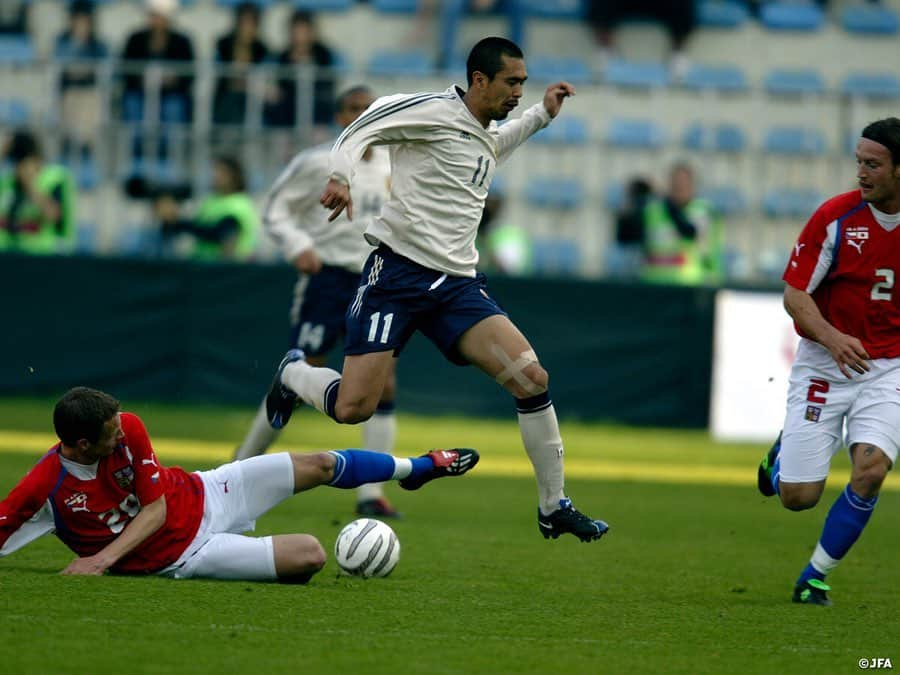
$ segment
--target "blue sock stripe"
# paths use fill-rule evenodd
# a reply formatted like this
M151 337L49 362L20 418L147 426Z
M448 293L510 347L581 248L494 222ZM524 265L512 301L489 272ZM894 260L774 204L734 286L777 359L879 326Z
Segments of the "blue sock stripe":
M869 511L873 510L878 500L878 495L868 499L861 497L853 492L849 484L845 487L844 494L845 497L852 507L864 511Z
M376 407L375 414L380 414L385 415L394 413L395 409L395 402L392 400L388 401L380 401Z
M338 421L335 416L335 407L341 381L342 379L338 378L328 385L324 394L324 408L327 415L336 421Z
M336 451L331 451L328 453L335 457L336 461L332 479L328 484L333 486L337 484L341 479L346 468L347 461L342 454Z
M549 390L531 397L520 399L516 398L517 411L524 414L529 413L538 412L552 406Z

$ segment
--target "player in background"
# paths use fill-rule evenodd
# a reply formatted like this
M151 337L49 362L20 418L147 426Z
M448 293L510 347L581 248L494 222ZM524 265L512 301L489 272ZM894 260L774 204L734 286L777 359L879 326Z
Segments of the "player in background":
M367 260L354 301L347 313L347 335L343 373L309 365L298 350L289 351L281 363L266 403L270 422L277 427L287 422L298 397L341 423L361 423L373 414L392 370L393 360L416 330L423 332L453 364L474 364L514 396L524 445L535 471L539 494L538 526L546 538L570 532L585 542L600 538L609 529L604 522L589 518L575 509L564 491L563 448L556 414L547 388L548 376L531 345L487 292L485 276L475 272L479 256L474 244L486 197L498 164L559 113L564 99L576 91L563 81L547 88L542 101L526 110L520 118L497 127L519 104L527 74L523 54L513 42L492 36L475 45L467 59L468 91L453 86L442 92L382 97L342 133L332 149L330 176L321 199L334 221L345 209L352 216L351 186L355 189L358 162L371 145L389 145L393 186L389 200L366 228L366 238L378 247Z
M802 338L791 373L784 430L759 466L758 489L766 496L778 494L784 507L797 511L814 507L822 495L833 455L844 445L842 430L846 420L846 440L852 463L851 479L830 509L813 556L796 581L793 602L830 606L825 579L859 538L875 507L882 483L897 458L900 428L900 290L895 285L900 259L900 118L875 121L864 129L856 148L858 189L829 199L814 213L799 236L785 272L784 304Z
M52 531L78 556L63 570L64 574L100 575L107 571L122 574L154 574L176 578L204 578L305 583L325 565L326 554L316 538L307 534L285 534L254 538L240 534L254 528L256 518L294 494L322 485L349 489L370 481L399 480L403 488L414 490L436 477L460 475L473 468L479 459L475 450L435 450L421 457L403 459L356 449L309 454L279 453L229 463L213 470L189 473L178 467L165 467L158 461L143 423L137 415L119 411L119 403L106 393L80 386L67 392L55 406L53 420L60 443L51 448L0 504L0 558Z
M328 180L331 143L299 152L275 181L265 202L263 220L265 230L276 243L285 259L295 267L299 274L290 311L289 346L303 349L310 364L324 367L328 355L344 334L344 315L356 293L360 272L372 248L362 236L366 225L379 212L390 193L390 162L385 149L374 147L367 149L359 163L355 183L358 207L354 221L344 216L329 224L328 214L319 203L322 184ZM374 415L363 426L363 447L388 453L393 451L396 434L394 408L396 376L392 367ZM264 401L245 439L235 453L235 460L263 454L280 433L269 425ZM367 86L354 86L341 94L336 101L335 121L342 130L350 125L376 98ZM381 484L369 484L358 487L356 511L360 516L395 517L399 515L384 495Z

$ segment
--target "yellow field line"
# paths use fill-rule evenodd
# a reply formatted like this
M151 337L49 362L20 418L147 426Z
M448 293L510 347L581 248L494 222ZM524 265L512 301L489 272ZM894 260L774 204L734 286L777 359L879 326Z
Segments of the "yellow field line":
M570 458L565 461L566 476L572 478L677 484L702 484L744 486L750 488L755 486L755 467L719 465L652 463L642 461L626 462ZM226 442L160 437L153 443L164 459L221 462L229 461L235 446ZM14 431L0 431L0 452L39 455L41 449L51 447L58 440L51 434ZM525 477L533 475L532 468L524 453L519 457L497 457L483 456L474 475ZM276 446L274 450L292 450L306 452L322 450L318 447L293 445L289 448ZM900 483L888 480L883 489L900 491ZM830 482L846 480L846 476L835 475Z

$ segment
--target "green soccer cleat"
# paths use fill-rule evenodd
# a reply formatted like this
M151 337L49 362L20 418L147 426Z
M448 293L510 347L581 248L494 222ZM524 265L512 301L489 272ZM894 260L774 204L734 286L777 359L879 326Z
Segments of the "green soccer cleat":
M794 603L824 606L830 606L834 603L828 598L827 593L831 588L825 582L817 579L809 579L804 582L796 585L794 589L792 600Z
M780 432L776 440L766 455L762 460L758 468L758 480L757 484L759 492L763 495L767 497L775 495L775 490L772 483L772 473L774 465L780 451L782 435Z

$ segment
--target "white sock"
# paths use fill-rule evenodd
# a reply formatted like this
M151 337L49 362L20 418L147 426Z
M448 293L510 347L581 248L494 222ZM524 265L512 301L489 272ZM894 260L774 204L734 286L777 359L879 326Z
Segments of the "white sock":
M558 509L560 500L565 499L564 486L563 449L555 408L551 405L547 408L534 412L518 413L518 419L524 446L533 466L538 487L540 509L546 515Z
M396 418L393 412L380 413L376 411L374 415L362 425L363 429L363 448L369 450L391 454L393 450L396 436ZM357 487L357 498L359 502L381 498L383 494L383 483L371 483Z
M303 402L314 407L321 412L326 413L324 397L325 391L331 383L342 378L339 372L326 367L314 367L303 361L297 361L287 365L282 372L282 382L299 396Z
M268 448L280 435L280 430L273 429L268 423L265 402L264 400L257 413L245 438L235 452L234 460L242 460L264 454Z
M811 565L819 572L826 575L838 566L840 560L832 558L824 549L819 542L817 545L810 561Z
M412 460L409 458L394 458L395 469L391 480L401 480L409 476L412 472Z

